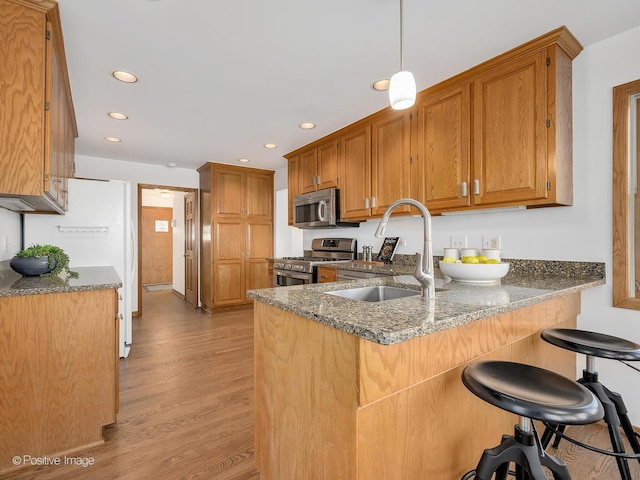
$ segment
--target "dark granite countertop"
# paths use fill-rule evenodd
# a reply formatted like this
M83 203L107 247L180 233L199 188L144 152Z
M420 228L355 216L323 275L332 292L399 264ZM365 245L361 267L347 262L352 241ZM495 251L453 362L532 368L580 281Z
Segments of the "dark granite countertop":
M379 344L395 344L417 337L465 324L471 321L507 312L600 285L605 283L605 263L510 260L510 272L496 284L483 285L459 283L444 277L436 267L436 294L435 305L430 309L419 296L415 296L375 303L359 301L328 294L328 291L374 285L386 285L419 289L419 285L411 274L412 266L363 266L367 271L386 272L396 276L349 282L316 284L290 287L281 287L249 291L248 296L256 300ZM340 264L340 268L363 269L361 264Z
M23 276L11 270L0 270L0 297L32 295L92 290L115 289L123 285L114 268L110 266L101 266L99 267L85 267L71 268L79 273L78 278L44 277L31 277Z

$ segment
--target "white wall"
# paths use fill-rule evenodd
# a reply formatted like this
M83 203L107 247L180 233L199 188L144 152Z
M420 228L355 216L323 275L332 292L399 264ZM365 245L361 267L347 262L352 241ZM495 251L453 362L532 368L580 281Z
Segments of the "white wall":
M611 267L612 251L612 87L640 78L640 58L637 52L640 45L640 27L586 48L573 62L574 177L574 206L459 216L437 217L433 219L434 254L442 254L442 249L449 244L449 235L468 235L470 246L480 246L482 234L498 234L502 236L503 256L509 258L592 261L606 262L607 284L584 292L582 298L582 312L578 320L579 327L623 337L640 343L640 312L612 307ZM596 363L602 381L613 390L621 393L631 411L630 416L635 425L640 426L640 378L638 373L616 362L599 359ZM421 249L422 235L421 219L413 218L390 222L387 231L387 236L399 236L407 240L407 246L398 248L397 253L413 253ZM304 231L304 248L310 248L312 237L332 235L358 238L360 252L362 245L371 244L377 252L382 241L372 237L378 221L362 224L360 228L329 231ZM584 363L580 357L577 374L581 374Z
M132 217L134 225L134 231L137 231L137 221L138 217L137 206L137 197L138 183L199 189L199 173L195 170L176 168L170 168L162 166L85 156L76 155L76 177L84 178L127 181L131 183L132 209ZM138 310L138 299L137 295L138 281L137 264L133 279L132 311Z
M20 249L20 215L14 212L13 212L0 207L0 261L10 260Z
M303 256L303 231L299 229L288 226L288 200L287 177L287 167L275 171L274 178L274 199L275 203L274 210L274 258L279 258L287 256Z

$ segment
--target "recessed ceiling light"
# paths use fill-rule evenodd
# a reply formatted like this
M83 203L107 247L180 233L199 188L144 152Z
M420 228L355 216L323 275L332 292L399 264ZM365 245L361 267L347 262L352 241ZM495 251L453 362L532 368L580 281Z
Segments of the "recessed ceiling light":
M237 160L238 162L245 163L249 163L250 161L249 159L245 158L241 158Z
M316 127L316 124L312 122L304 122L299 125L299 127L302 129L312 129Z
M118 80L119 80L126 83L134 83L138 81L138 78L133 74L125 71L117 70L112 72L112 76Z
M269 143L265 144L264 143L264 148L271 149L277 148L277 144Z
M114 143L121 142L121 139L116 137L105 137L105 140L111 142L116 142Z
M127 120L128 118L129 117L125 114L117 112L109 112L108 115L109 116L114 119L119 120Z
M382 79L378 80L372 84L372 89L376 90L377 91L384 91L388 90L390 82L390 79Z

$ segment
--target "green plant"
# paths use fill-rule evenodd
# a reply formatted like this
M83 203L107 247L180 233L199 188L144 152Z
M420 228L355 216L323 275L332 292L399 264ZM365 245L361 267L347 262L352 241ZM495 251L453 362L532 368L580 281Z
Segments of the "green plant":
M42 245L34 244L16 254L16 255L22 257L38 257L47 256L49 267L51 270L49 273L41 274L41 276L58 276L61 272L65 272L70 278L78 278L78 273L69 269L69 256L59 247L51 245Z

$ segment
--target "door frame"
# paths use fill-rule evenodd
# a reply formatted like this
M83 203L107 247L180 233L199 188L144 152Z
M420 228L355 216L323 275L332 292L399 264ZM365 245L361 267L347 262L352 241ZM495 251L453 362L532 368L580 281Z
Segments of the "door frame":
M188 193L194 193L196 208L196 243L197 247L195 251L195 263L199 266L199 225L200 221L199 216L199 200L198 189L185 187L163 185L138 183L137 194L137 249L138 253L137 257L137 282L138 310L132 314L138 316L142 315L142 289L141 274L142 262L141 257L142 243L141 229L140 227L142 215L142 190L147 189L153 190L158 189L173 191L178 191ZM196 287L195 308L197 308L199 303L199 281L196 281Z

